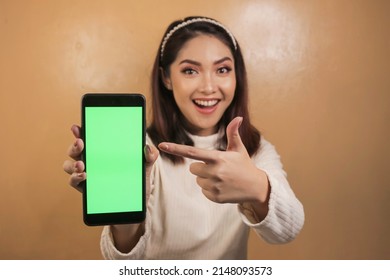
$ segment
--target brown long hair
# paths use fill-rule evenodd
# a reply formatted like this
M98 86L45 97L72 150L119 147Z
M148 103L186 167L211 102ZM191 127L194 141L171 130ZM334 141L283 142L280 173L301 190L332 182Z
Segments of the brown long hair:
M150 137L155 145L165 141L194 146L194 144L185 131L185 126L183 122L184 117L180 111L174 99L172 94L164 85L162 77L161 70L169 75L169 67L175 60L179 51L187 41L201 34L205 34L213 36L220 40L231 50L235 62L236 86L234 97L230 105L225 112L218 124L219 128L223 130L221 137L218 144L220 150L226 149L227 143L225 128L235 116L242 116L243 120L239 130L241 138L250 156L251 156L259 149L261 136L259 131L251 124L248 109L248 91L246 70L242 54L238 42L235 46L230 34L222 26L205 21L198 21L187 25L175 31L165 43L163 54L161 50L162 41L156 55L152 73L151 85L152 93L152 118L151 123L147 130ZM189 17L182 20L175 21L168 26L163 38L175 27L179 24L198 17ZM168 154L162 152L161 155L168 158L174 163L181 163L185 160L181 157Z

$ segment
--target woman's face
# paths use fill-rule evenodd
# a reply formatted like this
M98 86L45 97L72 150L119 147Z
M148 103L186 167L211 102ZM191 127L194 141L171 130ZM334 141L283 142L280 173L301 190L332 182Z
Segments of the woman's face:
M217 132L217 125L226 110L231 103L233 99L236 86L236 79L233 56L229 48L217 38L209 35L200 35L185 43L179 52L176 59L170 66L170 76L163 78L167 88L173 91L174 98L178 106L186 121L186 128L190 133L201 136L210 135Z

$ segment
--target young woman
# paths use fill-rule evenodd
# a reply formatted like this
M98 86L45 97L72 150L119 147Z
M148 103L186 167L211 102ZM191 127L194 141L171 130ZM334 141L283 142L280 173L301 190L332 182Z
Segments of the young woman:
M146 221L140 224L107 226L103 229L101 244L103 256L109 259L245 259L247 255L247 242L250 227L268 243L285 243L294 239L300 231L304 222L304 209L290 187L278 155L273 146L262 137L256 128L251 125L248 110L248 97L245 65L239 45L230 31L220 23L212 19L203 17L190 17L172 23L166 30L156 56L152 74L152 120L149 127L145 155L147 163L148 209ZM83 162L79 160L83 147L78 126L73 126L72 131L76 138L68 153L73 160L67 160L64 164L65 171L70 174L70 185L76 188L86 177Z

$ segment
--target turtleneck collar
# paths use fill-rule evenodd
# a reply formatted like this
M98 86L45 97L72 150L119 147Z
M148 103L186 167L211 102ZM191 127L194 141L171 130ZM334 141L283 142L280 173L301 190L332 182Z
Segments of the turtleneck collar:
M194 143L194 146L198 148L209 150L213 150L217 148L217 142L222 133L218 132L214 134L206 136L200 136L191 134L187 132L187 135L191 138Z

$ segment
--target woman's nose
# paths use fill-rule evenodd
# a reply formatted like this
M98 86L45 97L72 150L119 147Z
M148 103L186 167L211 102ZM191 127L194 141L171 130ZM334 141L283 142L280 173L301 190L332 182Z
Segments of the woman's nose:
M202 83L200 89L201 92L207 94L211 94L216 92L217 88L216 84L215 79L212 74L204 74L202 78Z

